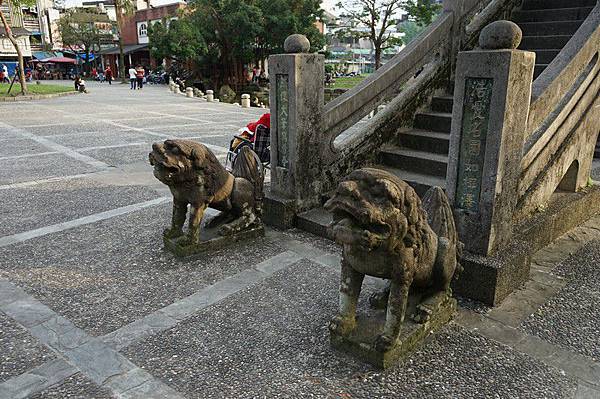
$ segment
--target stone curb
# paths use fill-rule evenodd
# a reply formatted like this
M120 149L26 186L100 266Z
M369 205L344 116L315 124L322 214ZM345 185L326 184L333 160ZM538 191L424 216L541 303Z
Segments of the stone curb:
M57 93L51 94L29 95L25 96L9 97L0 97L0 102L13 102L30 101L44 99L48 99L62 97L71 95L80 94L79 92L75 91L71 91L69 92Z

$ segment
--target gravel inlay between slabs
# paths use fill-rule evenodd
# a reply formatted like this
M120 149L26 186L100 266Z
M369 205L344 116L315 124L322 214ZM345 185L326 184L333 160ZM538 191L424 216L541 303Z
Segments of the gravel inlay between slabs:
M141 186L115 186L99 183L87 178L82 178L37 185L23 188L0 190L0 201L3 205L0 209L0 217L3 221L0 231L0 237L23 232L42 227L76 219L85 216L157 198L160 196L152 189Z
M22 327L0 311L0 382L3 382L42 364L47 361L55 359L55 355Z
M0 185L10 184L53 177L79 174L98 171L98 169L85 163L66 156L62 154L51 154L41 157L34 157L0 160Z
M0 150L0 158L28 155L55 151L41 144L29 139L20 138L18 139L9 139L5 140L1 143Z
M600 309L598 305L600 301L600 241L592 241L559 265L551 272L567 279L567 285L523 322L520 328L525 332L539 337L544 340L570 350L592 358L596 362L600 361Z
M150 141L153 139L146 134L140 132L128 130L120 130L116 128L110 131L87 133L68 135L51 138L53 141L61 145L77 149L102 146L120 145L124 146L131 143L141 143Z
M69 377L62 382L45 390L31 396L30 399L111 399L115 398L107 388L101 387L81 374L80 372Z
M187 296L205 287L249 268L273 256L286 251L280 245L266 241L250 241L233 245L229 248L204 254L190 260L180 260L163 250L162 232L170 223L171 205L167 203L121 216L42 237L0 249L0 275L20 286L36 298L92 335L104 335Z
M190 398L251 398L258 397L281 398L313 397L380 398L472 398L491 397L508 398L571 397L576 385L575 381L531 358L484 337L469 332L455 325L450 325L435 335L408 360L389 370L382 372L330 348L327 325L337 306L338 275L305 259L258 285L236 294L184 321L171 329L126 348L124 352L130 359Z
M141 162L148 162L148 155L152 150L151 146L153 142L157 142L164 141L160 138L156 137L149 137L147 143L140 144L131 146L110 148L87 150L82 152L83 154L102 161L112 166L125 165ZM149 171L152 167L148 164Z

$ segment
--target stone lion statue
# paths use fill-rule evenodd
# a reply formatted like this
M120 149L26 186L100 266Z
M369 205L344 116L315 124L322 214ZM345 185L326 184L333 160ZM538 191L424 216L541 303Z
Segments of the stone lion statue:
M422 202L414 190L406 183L397 177L383 170L371 168L363 168L355 171L339 184L334 196L325 204L325 208L334 214L330 231L335 241L343 245L343 252L339 308L339 314L331 321L330 330L341 335L348 335L356 327L356 307L364 276L368 275L386 279L390 282L387 292L379 295L387 300L386 320L383 333L376 338L375 349L384 352L397 345L406 310L409 290L417 288L426 294L422 303L450 295L450 283L458 267L457 259L459 243L450 205L444 192L438 187L430 189Z
M260 223L263 184L264 176L261 163L250 148L244 147L234 161L232 173L228 172L211 151L204 145L195 141L177 139L153 144L149 159L150 163L154 168L154 176L168 186L173 196L173 213L171 227L164 231L165 238L176 238L184 236L183 228L186 218L188 205L190 205L190 213L187 236L181 243L188 244L195 244L199 242L200 225L206 208L211 207L222 212L208 223L208 227L219 227L219 234L229 235Z

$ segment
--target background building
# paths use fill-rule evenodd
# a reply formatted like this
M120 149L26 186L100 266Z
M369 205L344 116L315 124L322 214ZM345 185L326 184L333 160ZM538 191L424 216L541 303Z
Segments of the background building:
M186 7L186 3L181 2L164 5L160 5L160 2L155 3L138 0L136 4L137 9L133 16L126 17L122 30L126 69L131 65L141 65L147 68L153 69L162 63L162 60L154 60L150 55L149 48L148 29L151 25L164 19L170 20L177 19L180 11ZM110 65L113 70L118 70L119 49L118 45L101 52L104 65Z

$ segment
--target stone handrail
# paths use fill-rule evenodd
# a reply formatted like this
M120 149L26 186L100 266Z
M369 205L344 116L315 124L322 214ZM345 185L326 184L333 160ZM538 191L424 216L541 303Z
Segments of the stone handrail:
M274 166L271 172L271 195L286 200L293 199L294 212L316 206L324 194L333 189L341 177L356 168L374 161L382 144L394 141L406 129L412 127L415 114L427 107L432 97L442 91L446 92L451 81L456 58L459 50L471 48L473 39L486 24L501 17L520 0L443 0L444 11L435 21L389 62L357 86L329 103L324 103L324 56L308 53L311 44L302 35L293 35L286 39L286 54L272 55L269 60L271 75L276 77L270 93L272 109L271 161ZM283 214L288 215L293 205L286 205ZM377 110L373 118L365 120L366 115ZM285 215L285 221L293 220ZM378 106L386 104L383 110Z
M530 211L530 203L545 203L551 193L542 187L549 186L555 188L564 174L565 168L565 157L582 162L591 162L592 153L584 160L577 154L563 154L567 141L574 140L579 126L584 123L593 104L597 99L600 86L600 3L598 3L575 34L559 54L537 79L533 82L531 102L521 165L522 175L520 185L520 203L524 212ZM548 179L553 180L552 184L548 184ZM593 110L589 115L594 116Z
M335 137L347 128L353 125L364 117L380 104L390 97L399 92L403 84L420 68L429 60L434 52L438 51L440 42L445 41L450 34L453 22L451 13L444 13L424 32L391 60L385 64L375 73L365 79L355 87L336 99L326 104L323 117L323 129Z
M410 99L419 98L421 103L425 102L422 94L432 95L432 89L441 87L443 83L439 72L446 70L446 76L450 74L449 68L458 50L471 47L476 40L481 29L490 22L499 18L517 4L520 0L446 0L444 4L444 12L423 32L398 54L375 73L355 87L336 99L326 104L323 114L322 130L324 135L324 157L330 164L335 163L352 165L355 161L343 158L355 156L362 157L366 152L362 146L370 140L376 144L382 142L391 120L395 125L396 130L411 119L420 104ZM387 106L387 111L380 117L373 118L365 125L345 139L343 148L335 148L334 141L339 135L362 119L379 105L394 98ZM392 115L403 115L403 120Z
M477 42L481 30L492 21L499 19L504 14L511 11L512 8L517 5L520 1L492 0L481 12L474 16L465 28L465 43L471 44ZM470 7L474 7L476 4L471 4ZM471 3L475 3L473 0L471 0Z

